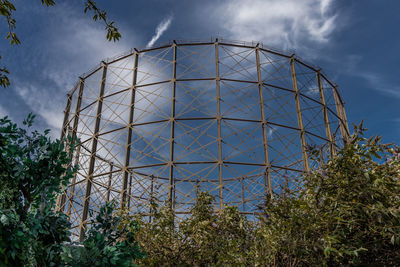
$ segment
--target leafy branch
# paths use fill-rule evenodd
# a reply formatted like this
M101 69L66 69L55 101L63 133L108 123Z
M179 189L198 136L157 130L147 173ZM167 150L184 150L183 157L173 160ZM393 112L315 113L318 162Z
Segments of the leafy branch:
M121 38L121 34L119 32L118 28L114 25L114 21L109 21L107 18L106 12L105 11L98 8L96 2L92 0L87 0L84 11L85 14L89 11L93 11L93 17L92 17L94 21L102 21L105 23L107 32L106 38L110 41L117 41Z
M5 17L6 20L8 25L8 29L9 29L7 34L6 37L7 40L10 40L11 45L16 45L20 44L20 41L15 32L16 25L16 21L12 16L12 12L16 11L14 4L7 0L0 0L0 15Z

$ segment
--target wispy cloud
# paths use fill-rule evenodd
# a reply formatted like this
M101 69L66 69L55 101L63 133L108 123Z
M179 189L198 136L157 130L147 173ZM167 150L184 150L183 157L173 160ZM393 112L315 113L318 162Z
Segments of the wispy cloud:
M396 98L400 98L400 87L397 83L386 76L385 72L378 71L374 71L366 70L364 62L365 60L361 55L353 54L344 58L344 64L338 60L335 64L342 64L344 67L338 70L344 75L347 75L355 78L364 80L368 88L376 91L382 94L388 95Z
M355 75L365 79L369 87L370 88L378 91L384 94L389 95L393 97L400 98L400 86L396 85L392 83L386 79L381 75L377 73L363 72L355 74Z
M163 20L157 25L155 33L152 37L150 41L147 43L146 47L148 48L152 47L155 43L161 36L169 27L171 24L173 18L171 15Z
M36 114L43 118L47 125L47 129L48 128L52 129L51 134L53 138L59 138L59 131L61 128L61 123L63 118L63 114L62 103L60 106L61 99L53 95L49 95L49 92L42 89L44 88L34 86L29 84L19 84L14 88L17 93L34 112ZM56 101L52 101L50 100L55 97Z
M328 41L331 34L336 28L338 15L332 12L332 0L287 0L283 1L279 0L232 0L223 2L215 11L216 17L218 17L220 25L228 32L230 38L248 41L262 41L267 45L277 46L284 49L293 48L297 49L301 48L306 49L304 42L325 43Z

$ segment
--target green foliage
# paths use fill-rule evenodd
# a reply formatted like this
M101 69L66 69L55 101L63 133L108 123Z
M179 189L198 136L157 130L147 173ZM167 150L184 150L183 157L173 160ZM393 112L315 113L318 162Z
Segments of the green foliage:
M112 41L117 41L121 38L121 34L119 33L118 28L114 25L115 21L108 21L107 16L105 11L98 8L96 2L92 0L87 0L85 4L84 13L87 13L87 11L92 11L93 13L93 20L95 21L99 20L104 22L106 26L107 34L106 36L107 40Z
M44 136L36 131L28 133L33 123L34 115L30 114L23 123L27 129L21 128L6 118L0 119L0 266L133 266L133 260L143 256L135 239L137 228L136 222L123 222L124 216L113 216L113 204L109 203L102 207L98 216L91 222L91 226L82 243L71 243L69 230L71 226L65 214L54 211L56 197L61 191L62 185L66 185L77 169L70 168L70 160L76 141L68 138L69 152L65 152L64 143L58 140L52 142L48 136L49 130L45 130Z
M379 137L367 139L363 136L364 130L360 124L346 145L335 157L303 177L303 187L296 191L286 190L284 194L266 199L263 216L256 222L249 221L234 207L225 207L217 213L214 209L214 198L207 193L197 192L197 200L191 211L191 216L175 215L169 205L158 206L155 202L151 203L152 216L148 222L137 213L136 220L124 213L114 214L114 203L107 203L89 224L82 242L70 242L69 223L65 215L54 212L56 195L76 171L70 167L70 154L74 147L74 141L69 139L70 151L66 152L62 141L51 141L47 136L48 130L43 135L35 131L28 133L27 129L31 128L34 116L30 114L24 123L26 129L20 128L6 118L0 119L0 266L132 266L136 264L147 266L335 266L343 265L360 266L370 265L379 266L394 266L400 262L400 148L393 145L382 144Z
M196 266L247 265L251 262L248 256L248 252L252 242L252 230L251 223L247 221L245 217L241 216L237 208L227 207L219 213L215 213L212 203L215 199L207 193L199 191L196 203L191 211L191 216L185 218L179 216L174 220L173 212L167 204L159 208L154 202L152 205L153 215L151 223L139 219L140 227L137 237L140 245L148 256L139 261L139 265L148 266Z
M20 128L6 118L0 119L0 149L1 157L0 161L1 171L1 177L0 186L2 189L0 193L0 209L15 209L19 212L22 208L26 213L33 204L34 208L40 208L42 212L44 207L54 204L56 194L61 191L60 185L66 185L75 171L71 168L64 168L69 164L70 160L67 154L64 150L64 144L58 140L52 142L48 136L49 130L46 130L44 136L35 130L29 134L26 129ZM35 115L29 114L27 118L23 123L29 129L32 125Z
M164 205L160 207L154 202L152 202L151 207L153 212L150 223L145 221L139 214L136 219L139 224L139 231L137 234L137 239L141 248L142 248L146 255L147 256L138 262L145 266L161 266L165 265L176 266L182 265L184 261L180 258L180 251L184 250L185 241L182 233L174 226L174 214L169 205Z
M337 266L342 265L363 266L367 265L380 266L396 266L400 261L400 149L393 145L382 144L379 137L367 139L363 137L364 130L360 124L355 130L348 143L335 157L312 172L304 176L302 188L296 191L287 189L285 193L266 200L265 207L265 215L260 217L257 223L250 222L233 207L226 207L220 212L216 213L212 207L213 198L205 193L199 193L197 203L191 211L192 216L174 219L173 214L169 206L158 207L153 204L154 215L150 224L141 220L137 239L148 256L138 263L147 266L217 266L221 265L258 266Z
M11 84L10 83L9 79L7 75L9 74L9 70L8 72L7 68L3 67L4 68L0 68L0 87L7 87ZM1 55L0 58L1 60Z
M363 137L364 130L361 123L355 130L348 143L336 157L310 174L304 177L304 189L298 192L294 192L288 197L278 197L268 202L266 208L268 216L260 230L263 241L261 250L270 251L263 258L279 265L355 265L394 266L400 262L400 159L399 148L392 145L382 144L379 137L367 139Z
M11 1L5 0L0 0L0 15L5 17L6 20L8 25L9 30L6 36L6 40L10 40L11 45L18 44L20 44L20 41L14 31L15 30L15 26L16 20L12 17L12 13L17 10L16 9L14 5Z
M28 133L27 129L19 128L6 117L0 120L0 264L17 266L28 265L59 265L60 261L61 243L69 240L69 229L70 225L65 215L53 211L56 195L61 190L60 185L65 185L72 176L74 169L64 167L70 162L62 142L58 141L51 141L47 135L50 131L46 130L44 136L36 131ZM30 113L23 124L29 129L32 125L34 116Z
M110 202L101 208L99 213L91 223L90 228L85 235L81 244L75 243L64 247L63 258L65 262L68 266L134 266L134 260L142 258L144 255L141 251L138 244L135 239L135 234L139 228L135 221L124 222L124 215L113 215L114 207L114 203Z

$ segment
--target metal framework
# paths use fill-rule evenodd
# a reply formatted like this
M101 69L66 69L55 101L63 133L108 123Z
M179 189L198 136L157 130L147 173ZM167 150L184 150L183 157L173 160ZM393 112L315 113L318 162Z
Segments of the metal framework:
M58 200L58 208L69 216L76 236L80 236L89 219L104 203L113 199L123 208L131 212L151 216L150 200L168 202L177 214L187 214L196 197L198 190L207 191L216 197L215 207L219 209L226 205L236 205L243 214L257 214L267 195L283 193L285 188L293 188L301 185L301 175L319 164L309 157L307 146L318 145L323 156L334 155L347 139L349 134L343 102L336 87L321 71L291 55L265 48L260 44L230 42L216 39L210 42L190 42L174 41L167 45L140 51L136 49L115 59L103 61L101 65L82 77L76 86L68 95L61 137L69 135L79 138L80 142L75 152L70 154L73 164L79 165L79 170Z

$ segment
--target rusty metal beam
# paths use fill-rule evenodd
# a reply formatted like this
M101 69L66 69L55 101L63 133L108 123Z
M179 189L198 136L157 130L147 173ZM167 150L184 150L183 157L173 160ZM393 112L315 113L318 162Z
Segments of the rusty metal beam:
M169 168L169 203L170 207L175 207L175 197L174 192L175 184L173 175L174 165L174 155L175 133L175 121L176 89L176 76L177 54L177 46L175 42L172 44L173 54L173 68L172 89L171 106L170 131L170 143Z
M343 103L340 98L338 94L336 86L332 88L334 96L335 104L337 113L340 118L339 125L341 132L341 136L344 143L347 143L348 139L349 132L347 120L345 112Z
M95 165L95 159L96 159L95 155L97 150L98 136L100 126L102 110L103 101L103 97L105 89L106 78L107 74L107 64L103 62L103 71L98 101L98 105L94 130L92 145L88 174L86 178L86 189L83 208L79 239L82 240L86 225L86 221L88 217L89 205L91 193L92 181L92 176L94 171Z
M68 126L67 124L69 116L72 99L72 95L68 93L67 98L67 103L66 107L64 111L64 117L63 124L61 132L60 141L63 142L67 131ZM56 202L56 206L57 210L62 211L64 211L65 205L65 201L67 192L67 188L63 190L63 194L59 195L57 198ZM67 151L71 149L68 146L68 142L65 142L66 146L65 148Z
M245 208L245 193L244 193L245 191L243 179L243 176L240 177L241 188L241 192L242 204L242 209L244 213L246 209Z
M153 195L154 193L154 176L152 175L150 176L151 180L150 197L150 201L149 205L150 203L149 212L150 216L149 217L149 223L151 223L152 219L152 212L153 214L152 206L150 206L154 203L152 203L154 199Z
M336 147L334 146L334 142L331 131L329 119L328 114L327 106L326 104L324 90L320 74L319 71L315 74L317 75L317 79L320 97L322 105L325 128L327 138L329 141L329 146L331 157L332 157L337 154L336 153Z
M72 96L73 95L69 94L67 96L67 105L64 112L64 116L63 125L60 138L61 142L63 140L66 134L67 130L67 122L69 117L71 105L72 100Z
M264 183L266 194L267 195L268 193L271 197L273 193L272 189L271 174L268 145L268 139L266 125L267 127L267 121L265 117L264 103L263 94L263 81L261 75L261 67L259 54L259 50L258 45L255 50L256 58L257 72L258 88L261 118L262 132L263 140L263 144L265 164Z
M219 186L218 184L219 192L219 209L222 210L223 206L223 184L222 169L223 165L222 154L222 148L221 125L221 121L222 121L221 117L220 104L221 100L220 91L220 87L219 64L219 51L218 47L219 47L218 39L216 39L215 46L215 53L216 75L215 79L216 83L216 89L217 111L217 131L218 153L218 168Z
M121 210L125 209L126 196L127 184L129 173L127 168L129 167L130 159L131 148L132 130L132 126L134 115L135 102L136 88L137 75L138 67L138 54L136 51L134 54L134 60L133 77L131 91L130 109L129 112L128 130L125 151L125 158L124 171L123 184L121 196Z
M81 104L82 102L82 98L84 86L84 80L81 79L79 87L78 96L76 105L75 110L72 132L71 136L72 140L75 140L77 132ZM59 201L58 210L60 211L64 211L67 192L66 188ZM79 152L80 146L78 146L76 153L76 158L80 157L79 156ZM71 161L72 159L73 155L69 151L69 155ZM74 183L76 178L76 174L74 174L73 180L72 182ZM71 196L72 198L74 188L72 188ZM70 206L68 209L69 213L70 211ZM76 159L75 164L77 164L77 160Z
M111 187L112 179L113 170L113 166L114 165L110 164L109 176L107 187L107 192L106 201L109 202L110 200Z
M293 86L295 93L296 113L297 113L298 123L300 131L301 147L303 156L304 168L305 171L308 172L310 171L309 165L309 161L306 148L305 133L302 117L300 102L300 97L297 82L294 59L293 55L290 59L290 64Z

